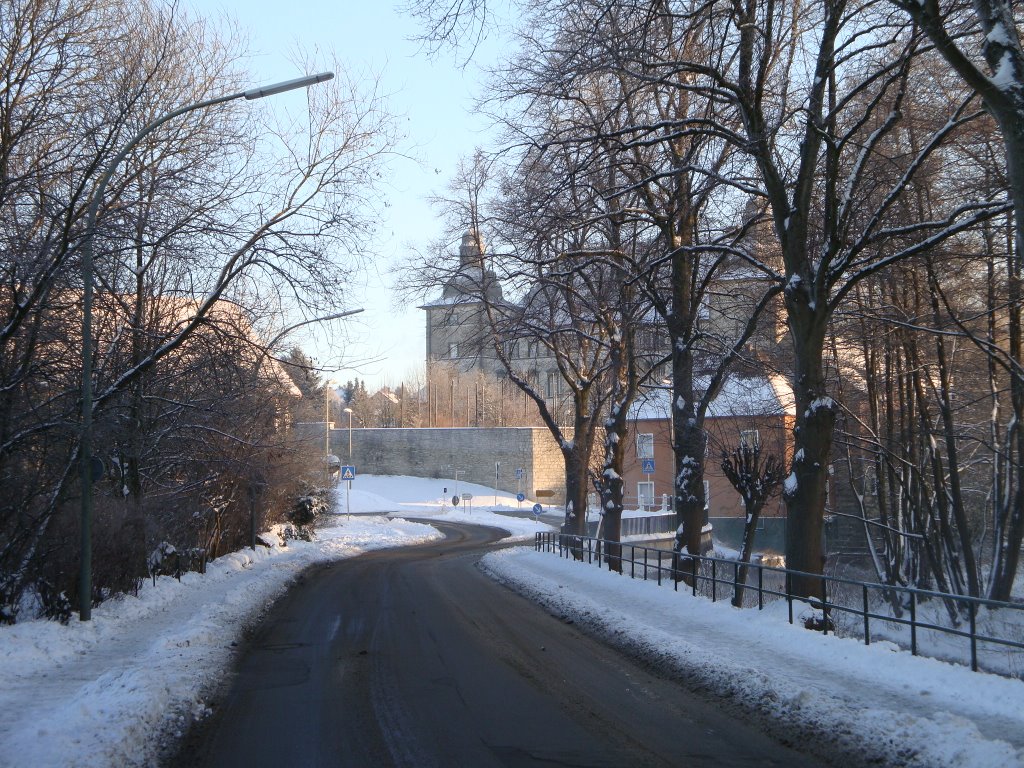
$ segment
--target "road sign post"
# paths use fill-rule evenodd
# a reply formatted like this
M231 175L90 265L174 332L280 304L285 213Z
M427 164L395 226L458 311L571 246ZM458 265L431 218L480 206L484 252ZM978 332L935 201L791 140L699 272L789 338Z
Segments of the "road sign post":
M356 468L352 465L343 465L340 469L340 478L346 481L346 511L347 519L350 519L351 515L350 502L350 494L353 481L356 475Z
M655 473L655 460L652 458L645 458L641 460L642 467L641 467L647 483L650 484L651 475ZM651 491L651 502L653 505L654 494L652 486ZM641 506L646 506L641 498Z

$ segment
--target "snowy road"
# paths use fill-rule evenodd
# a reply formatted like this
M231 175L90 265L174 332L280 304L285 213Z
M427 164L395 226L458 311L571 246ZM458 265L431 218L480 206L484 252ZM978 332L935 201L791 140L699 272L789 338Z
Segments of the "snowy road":
M276 604L251 641L226 700L193 737L175 764L202 765L462 766L565 765L810 766L816 763L775 743L757 731L632 662L489 579L474 566L482 551L499 537L495 530L434 523L449 538L417 548L372 553L310 572L302 585Z
M441 537L435 528L379 514L329 517L314 542L232 553L210 563L208 572L144 583L138 596L109 600L96 607L92 622L24 621L0 628L0 768L87 768L193 766L190 758L161 763L190 723L210 712L210 698L234 663L234 652L271 603L313 565L343 575L309 621L319 668L297 657L288 639L265 641L265 654L281 662L251 684L250 700L267 707L286 688L310 694L302 684L327 666L350 671L354 689L326 702L297 697L288 717L259 725L237 753L225 754L224 765L265 765L264 755L286 755L277 765L359 764L357 746L382 764L439 763L430 748L451 749L447 765L528 764L568 744L593 765L629 753L622 765L643 764L630 749L674 765L729 764L769 765L758 756L743 763L737 750L763 743L748 727L731 735L736 721L717 716L613 652L581 635L581 628L733 713L833 765L924 768L1024 768L1024 682L916 656L882 640L869 645L789 626L784 603L758 611L740 610L527 548L482 547L470 541L414 551L409 546ZM442 492L452 480L363 476L351 494L352 513L399 511L450 530L450 522L497 526L528 542L547 525L514 517L517 501L491 489L463 484L462 489L494 503L453 511ZM292 751L311 738L334 732L316 760L292 759ZM475 742L456 753L449 733L475 734ZM366 553L402 546L392 556ZM514 597L494 579L528 598ZM490 550L473 569L481 548Z

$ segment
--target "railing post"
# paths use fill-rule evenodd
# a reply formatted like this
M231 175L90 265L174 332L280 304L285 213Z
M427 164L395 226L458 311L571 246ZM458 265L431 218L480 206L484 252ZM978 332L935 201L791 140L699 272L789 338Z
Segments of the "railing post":
M733 604L735 605L740 602L739 597L739 561L734 561L733 571L734 569L733 580L734 593L733 596ZM742 607L742 605L738 605L737 607Z
M791 576L787 569L785 577L785 587L788 606L788 618L791 625L793 624L793 606L792 599Z
M827 597L827 578L823 574L821 578L822 608L823 617L822 621L823 629L823 634L827 636L828 630Z
M764 570L762 565L758 565L758 606L759 610L763 610L763 576Z
M644 555L644 581L648 580L648 547L643 547Z
M977 650L976 615L977 604L973 601L969 602L970 610L970 632L971 654L971 669L976 672L978 671Z
M698 563L697 557L691 555L690 557L692 578L692 594L694 598L697 594Z
M917 637L916 614L916 592L911 592L910 612L911 634L911 645L912 655L917 655Z
M863 610L864 632L864 639L865 645L870 645L869 611L868 594L868 588L866 584L862 584Z
M716 568L717 561L713 558L711 561L711 565L712 603L716 602L717 583Z
M659 549L658 559L657 572L657 583L660 588L662 581L661 553Z

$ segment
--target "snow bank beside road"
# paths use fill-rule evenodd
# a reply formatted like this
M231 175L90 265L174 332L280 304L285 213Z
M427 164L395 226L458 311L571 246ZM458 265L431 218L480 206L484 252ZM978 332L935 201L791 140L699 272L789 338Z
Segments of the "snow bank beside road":
M293 541L287 548L244 550L211 561L205 575L186 573L180 583L169 576L145 582L138 598L127 596L108 601L94 608L92 622L63 625L48 621L33 621L0 628L0 767L154 765L162 737L177 735L194 715L204 713L203 697L210 693L228 667L234 642L301 571L313 564L353 556L368 550L418 543L441 537L435 528L403 520L374 517L334 521L334 527L318 530L316 542Z
M967 668L909 655L888 642L864 646L858 641L810 632L766 612L758 615L681 592L519 547L487 554L481 564L486 572L554 611L607 636L612 642L676 670L693 687L706 687L737 705L769 731L821 756L857 755L867 764L921 768L1007 768L1024 765L1024 681L971 672Z

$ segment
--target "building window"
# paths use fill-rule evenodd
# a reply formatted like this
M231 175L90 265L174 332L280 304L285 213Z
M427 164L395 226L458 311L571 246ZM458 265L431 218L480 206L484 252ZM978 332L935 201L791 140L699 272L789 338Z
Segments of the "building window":
M450 359L454 359L458 358L459 354L459 349L457 343L449 343L449 353L448 355Z
M637 482L638 507L642 509L645 509L654 505L654 482Z
M757 451L760 447L760 442L759 431L755 429L751 430L742 430L740 433L740 447Z
M547 374L546 393L547 398L552 399L558 395L560 387L559 386L561 377L558 372L550 372Z
M654 437L653 433L638 433L636 437L636 450L638 459L654 459Z
M532 359L537 357L537 341L527 341L527 357Z

